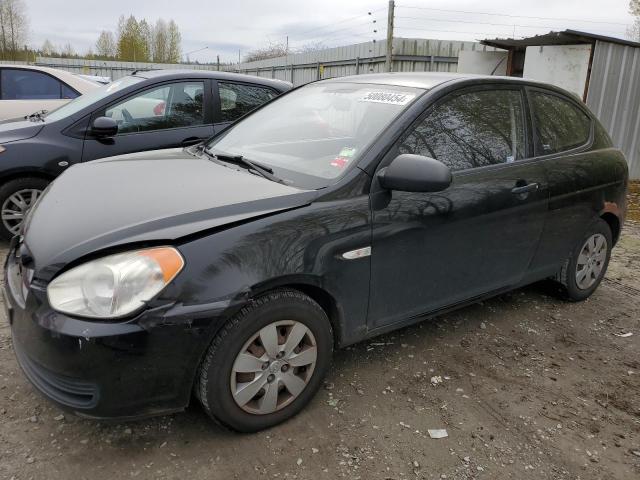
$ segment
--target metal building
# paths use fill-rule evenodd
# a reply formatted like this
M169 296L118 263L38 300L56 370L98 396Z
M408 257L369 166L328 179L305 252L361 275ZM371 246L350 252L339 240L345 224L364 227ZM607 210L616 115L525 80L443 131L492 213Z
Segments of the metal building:
M640 43L573 30L567 30L521 39L503 39L483 40L481 44L506 50L506 75L522 76L548 82L570 90L580 96L601 121L611 136L616 146L624 152L628 160L631 179L640 180Z

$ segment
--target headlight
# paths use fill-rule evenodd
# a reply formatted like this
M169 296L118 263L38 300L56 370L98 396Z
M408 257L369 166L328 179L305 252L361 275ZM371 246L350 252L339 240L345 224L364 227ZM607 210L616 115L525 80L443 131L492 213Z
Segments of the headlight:
M93 318L116 318L128 315L139 309L162 290L183 268L185 262L176 249L169 247L158 247L112 255L83 264L68 271L53 280L47 288L48 301L52 308L63 313Z

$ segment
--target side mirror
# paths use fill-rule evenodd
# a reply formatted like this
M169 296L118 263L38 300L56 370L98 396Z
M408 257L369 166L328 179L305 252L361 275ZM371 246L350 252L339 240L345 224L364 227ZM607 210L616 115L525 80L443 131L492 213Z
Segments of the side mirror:
M116 121L112 118L102 116L104 117L99 117L94 120L91 129L91 133L95 136L99 138L105 138L112 137L116 135L118 131L118 125Z
M389 190L394 190L410 192L438 192L444 190L450 186L452 182L452 175L450 169L445 165L439 161L432 158L418 155L408 154L401 154L394 159L389 166L379 171L377 176L382 187Z

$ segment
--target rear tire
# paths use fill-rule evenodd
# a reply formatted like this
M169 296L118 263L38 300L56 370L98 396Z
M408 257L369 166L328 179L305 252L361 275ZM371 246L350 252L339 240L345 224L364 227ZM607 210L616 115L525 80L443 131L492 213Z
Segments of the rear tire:
M563 287L563 293L565 298L570 301L582 301L592 295L603 279L609 263L613 243L611 230L608 224L602 219L597 219L590 227L587 232L574 248L558 274L557 279Z
M42 193L49 183L47 180L33 177L24 177L9 181L0 187L0 217L2 221L0 223L0 239L8 241L21 231L24 217L33 204Z
M333 337L331 325L325 311L311 298L296 290L290 289L281 289L266 294L253 300L222 327L211 343L199 368L196 380L195 393L210 417L223 426L239 432L254 432L279 424L300 412L310 401L318 389L330 365L333 349Z

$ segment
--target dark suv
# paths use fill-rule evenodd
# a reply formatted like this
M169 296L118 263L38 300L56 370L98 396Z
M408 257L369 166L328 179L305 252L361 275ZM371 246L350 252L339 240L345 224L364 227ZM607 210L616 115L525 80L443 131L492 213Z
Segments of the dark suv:
M0 203L1 209L0 238L8 239L18 233L26 211L35 201L49 182L73 164L110 156L147 150L193 145L219 132L245 114L291 88L288 82L230 73L192 70L176 71L159 70L138 72L85 94L51 112L39 112L19 121L9 121L0 124Z
M38 389L62 406L87 417L128 418L184 409L195 392L207 413L229 428L247 432L269 427L299 412L311 400L329 367L333 350L536 281L553 278L569 300L587 299L601 282L626 213L627 163L597 120L580 101L556 87L518 79L399 73L338 78L309 84L278 98L204 144L195 147L125 155L73 167L54 182L28 216L23 235L12 240L5 272L7 302L15 352L25 374Z

